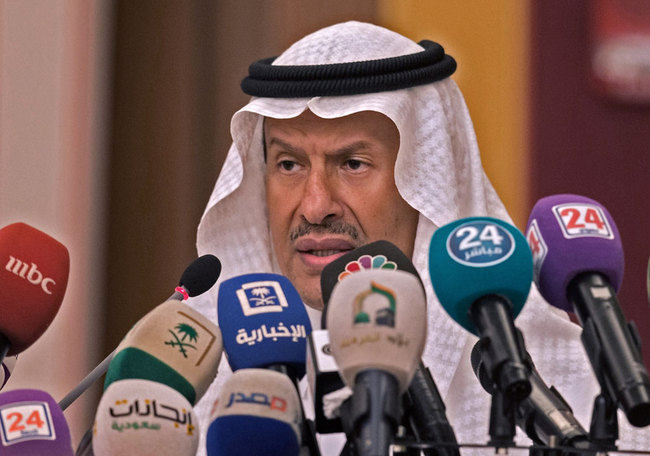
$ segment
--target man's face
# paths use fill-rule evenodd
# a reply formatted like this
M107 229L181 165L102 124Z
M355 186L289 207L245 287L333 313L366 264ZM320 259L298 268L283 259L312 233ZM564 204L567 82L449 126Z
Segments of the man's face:
M266 190L269 221L273 247L283 274L290 279L307 305L319 310L323 308L320 286L320 275L324 266L350 250L377 240L389 240L408 255L412 255L418 212L401 199L394 182L394 166L399 145L399 134L397 128L389 118L379 113L366 111L335 119L321 119L308 110L293 119L265 119L265 139L267 155L266 172Z

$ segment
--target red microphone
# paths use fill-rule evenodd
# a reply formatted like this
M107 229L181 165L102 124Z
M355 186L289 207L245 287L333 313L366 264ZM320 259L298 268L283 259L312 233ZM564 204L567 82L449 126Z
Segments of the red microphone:
M24 223L14 223L0 229L0 363L5 355L14 355L23 351L36 341L50 325L61 305L67 284L69 272L69 253L65 246L45 233Z

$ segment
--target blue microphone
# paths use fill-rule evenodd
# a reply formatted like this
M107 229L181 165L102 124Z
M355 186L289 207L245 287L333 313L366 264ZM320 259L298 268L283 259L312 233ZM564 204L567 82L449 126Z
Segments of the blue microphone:
M224 348L229 363L233 371L244 368L258 368L281 365L286 367L291 377L298 378L305 374L306 342L311 330L310 321L299 294L289 280L282 275L269 273L256 273L238 276L222 282L219 289L217 309L218 322L221 329Z
M214 405L206 437L206 448L208 456L241 454L245 455L284 456L299 455L301 442L300 428L302 424L300 399L291 380L286 375L266 369L239 369L224 384Z
M255 273L238 276L224 281L220 284L217 306L217 319L222 332L224 350L229 363L233 371L250 368L267 368L287 375L293 381L297 390L297 381L305 375L306 367L307 340L311 332L311 324L307 312L298 292L290 281L282 275L270 273ZM313 423L302 416L302 441L313 455L319 455Z

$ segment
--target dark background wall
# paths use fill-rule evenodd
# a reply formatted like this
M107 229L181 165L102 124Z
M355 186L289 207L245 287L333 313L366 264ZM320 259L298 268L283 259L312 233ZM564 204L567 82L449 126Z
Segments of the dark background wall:
M634 320L643 338L645 363L650 366L650 311L646 290L646 282L650 245L650 104L619 101L595 88L591 70L591 59L595 41L592 27L595 2L587 1L546 0L532 3L531 20L531 186L532 204L543 196L561 193L573 193L596 199L609 210L620 232L625 252L625 273L619 297L628 319Z
M292 42L304 35L327 25L347 20L375 21L375 0L327 2L327 9L317 0L279 1L196 0L189 2L166 0L116 1L114 33L114 56L110 170L108 194L110 199L107 214L108 238L104 353L110 353L133 324L147 312L170 296L185 267L196 257L195 240L198 223L231 142L229 130L230 116L249 99L239 89L239 84L253 61L278 54Z

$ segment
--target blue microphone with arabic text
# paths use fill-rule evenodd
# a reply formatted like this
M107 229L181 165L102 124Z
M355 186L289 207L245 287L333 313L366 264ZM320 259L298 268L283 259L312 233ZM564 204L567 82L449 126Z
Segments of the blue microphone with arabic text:
M268 273L244 274L220 283L217 312L219 326L222 333L224 349L229 363L234 371L243 368L257 368L273 366L284 366L291 378L300 378L305 374L306 340L311 331L311 326L308 316L298 292L287 278L281 275Z
M224 281L220 284L217 307L217 318L222 333L224 350L229 363L233 371L246 368L267 368L287 375L293 382L297 391L297 380L305 375L306 367L307 338L311 333L311 324L305 307L296 289L287 278L279 274L265 273L255 273L238 276ZM315 431L312 421L303 418L302 425L302 440L313 456L320 454L315 438Z
M250 456L299 456L301 443L301 403L293 382L284 374L266 369L245 368L236 371L224 384L214 405L206 438L206 447L208 456L243 454Z

